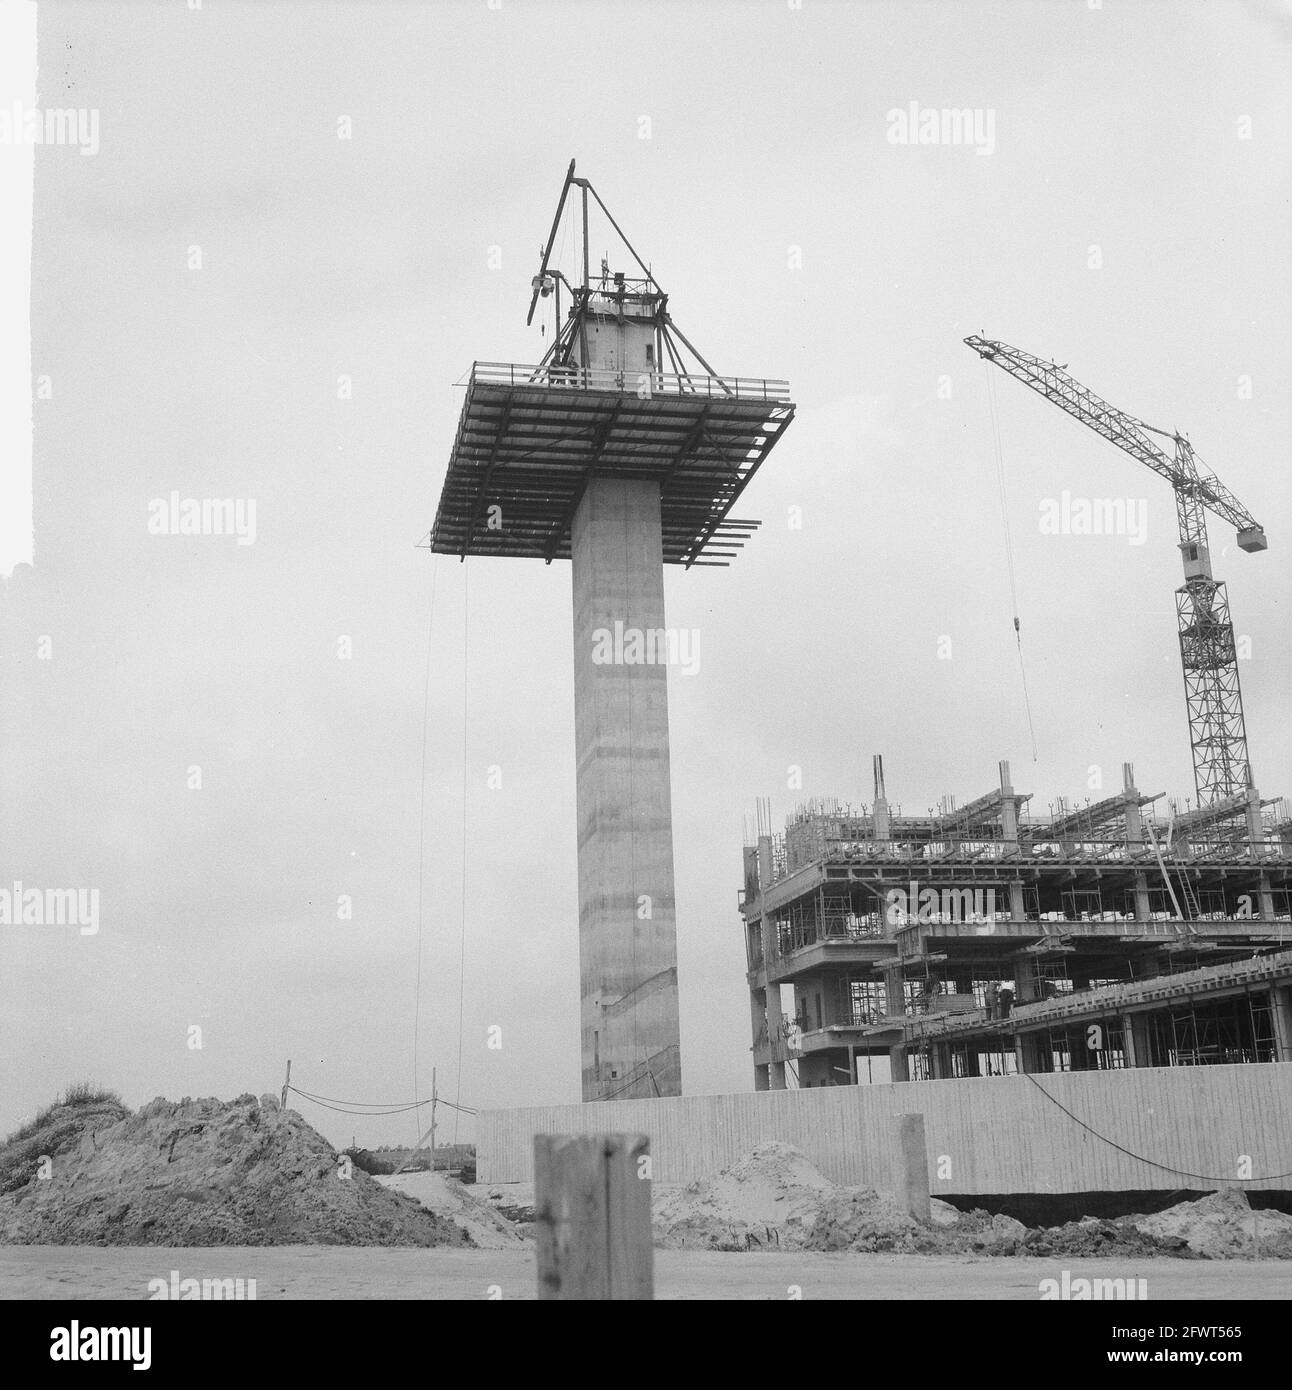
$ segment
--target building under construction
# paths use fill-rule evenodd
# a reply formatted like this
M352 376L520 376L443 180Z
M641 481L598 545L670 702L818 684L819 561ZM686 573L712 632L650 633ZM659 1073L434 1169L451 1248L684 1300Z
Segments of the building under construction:
M1255 791L1178 814L1137 789L1128 763L1120 791L1097 802L1035 814L1001 762L998 787L960 807L949 801L936 813L911 817L889 804L880 759L876 757L874 802L858 809L817 802L800 808L777 835L764 815L745 852L742 906L751 996L755 1085L760 1090L799 1086L864 1084L881 1056L893 1081L1292 1059L1292 824L1286 801L1263 803Z

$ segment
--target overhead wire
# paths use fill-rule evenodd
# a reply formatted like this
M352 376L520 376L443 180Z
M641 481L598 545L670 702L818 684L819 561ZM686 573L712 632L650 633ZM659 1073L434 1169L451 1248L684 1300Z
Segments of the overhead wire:
M405 1113L436 1103L470 1115L478 1114L478 1110L472 1107L459 1105L440 1097L433 1097L407 1102L377 1102L347 1101L315 1095L289 1084L288 1090L306 1100L337 1112L371 1117Z
M1021 639L1021 630L1012 539L1009 517L1003 456L994 382L990 363L984 357L983 362L987 378L988 398L995 453L996 471L1002 514L1005 543L1005 550L1018 658L1025 710L1034 762L1038 761L1037 747Z
M1252 1181L1256 1179L1243 1179L1227 1176L1202 1175L1155 1161L1124 1147L1095 1129L1077 1116L1048 1091L1032 1074L1023 1072L1043 1095L1083 1129L1095 1137L1128 1157L1159 1170L1209 1183ZM1262 1177L1258 1180L1265 1182L1292 1178L1292 1171Z

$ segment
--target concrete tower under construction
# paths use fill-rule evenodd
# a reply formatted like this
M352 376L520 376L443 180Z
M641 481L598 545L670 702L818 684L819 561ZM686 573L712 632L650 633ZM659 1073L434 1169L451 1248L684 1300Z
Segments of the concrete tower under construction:
M570 561L572 569L583 1100L682 1094L667 692L667 667L678 662L681 637L667 628L662 565L726 566L759 523L731 517L731 508L794 416L786 382L718 375L675 326L665 294L586 179L576 178L571 160L538 273L533 277L529 322L542 302L555 310L552 344L538 365L474 362L430 542L440 553ZM588 218L593 208L607 220L636 273L589 268ZM572 280L551 257L562 219L581 205L582 264Z

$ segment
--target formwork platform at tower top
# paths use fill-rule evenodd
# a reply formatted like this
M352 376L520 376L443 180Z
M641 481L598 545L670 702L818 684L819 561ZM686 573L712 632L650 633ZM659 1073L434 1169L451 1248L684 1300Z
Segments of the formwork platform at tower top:
M473 363L430 542L439 553L570 560L573 518L592 479L646 481L659 486L663 563L687 565L727 565L759 522L731 516L731 509L794 417L786 380L717 374L672 320L666 295L587 180L575 178L571 161L553 225L555 233L572 189L582 194L582 283L574 284L551 262L552 236L532 285L530 322L540 301L553 300L556 320L551 347L535 365L481 361ZM587 231L590 198L602 209L641 274L612 271L605 260L597 277L589 273ZM562 319L562 289L570 309Z

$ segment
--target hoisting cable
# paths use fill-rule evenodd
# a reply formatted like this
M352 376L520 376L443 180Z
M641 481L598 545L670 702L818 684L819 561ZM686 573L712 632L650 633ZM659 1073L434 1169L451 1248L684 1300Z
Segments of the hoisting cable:
M415 977L415 1002L413 1052L413 1095L419 1094L418 1059L420 1024L421 974L422 966L424 914L426 787L428 736L432 663L432 640L436 590L439 566L437 554L431 552L431 579L424 686L419 809L417 928L417 951Z
M1013 620L1025 709L1034 762L1038 761L1037 748L1021 640L1015 568L1006 492L1003 454L991 363L983 357L984 370L987 374L988 397L995 452L997 480L1002 512L1005 542L1005 550L1013 613Z

